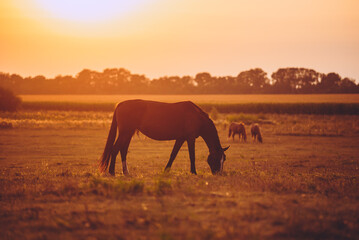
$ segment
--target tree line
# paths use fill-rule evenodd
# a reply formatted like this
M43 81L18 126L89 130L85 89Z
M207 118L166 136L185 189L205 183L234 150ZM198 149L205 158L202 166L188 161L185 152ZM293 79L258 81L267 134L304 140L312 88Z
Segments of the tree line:
M123 68L111 68L106 69L101 72L85 69L78 73L75 77L68 75L64 76L60 75L50 79L40 75L33 77L28 77L24 78L17 74L0 73L0 87L12 90L15 94L279 94L343 93L359 93L359 86L353 79L343 78L338 74L333 72L328 74L320 73L312 69L302 68L280 68L269 77L267 73L260 68L256 68L241 72L236 76L213 76L207 72L198 73L194 77L190 76L168 76L152 79L147 78L145 75L133 74L128 70Z

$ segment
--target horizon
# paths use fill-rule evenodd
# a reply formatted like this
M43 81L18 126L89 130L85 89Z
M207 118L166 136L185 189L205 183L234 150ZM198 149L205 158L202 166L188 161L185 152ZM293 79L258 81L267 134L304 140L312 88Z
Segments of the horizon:
M213 77L237 77L240 73L255 69L261 69L265 72L267 73L268 80L272 80L272 74L280 69L297 68L299 69L299 67L287 67L279 68L275 71L271 72L267 72L263 69L258 67L259 68L255 68L244 70L235 75L215 75L209 72L197 72L196 74L192 75L187 74L181 75L165 75L151 78L145 74L139 73L134 72L129 69L128 69L121 67L117 67L119 68L113 67L115 68L107 68L100 70L95 70L87 68L85 68L78 72L73 74L57 74L54 76L49 77L43 74L29 75L25 76L17 73L12 73L4 72L0 71L0 74L17 75L18 75L24 79L27 78L34 78L38 76L43 76L47 80L52 80L56 78L57 77L62 77L69 76L73 78L76 78L79 73L84 70L88 70L93 71L98 73L102 73L107 69L123 69L127 70L132 74L137 75L135 74L142 76L142 75L150 81L162 78L171 77L181 77L179 78L190 76L188 77L195 78L197 74L204 73L208 73ZM342 79L347 78L350 80L354 81L355 84L359 84L359 81L353 78L347 77L343 77L338 73L341 78ZM335 73L337 72L331 72L325 73L319 72L314 69L310 69L322 74L327 75L330 73Z
M162 0L137 0L130 4L120 1L104 1L100 4L95 1L79 1L73 7L69 8L70 1L15 0L11 1L5 0L0 3L0 34L2 41L0 48L3 56L0 60L1 72L20 75L24 77L42 75L49 79L61 75L75 75L85 68L100 72L107 68L123 68L151 79L167 76L194 76L198 73L207 72L214 76L235 76L244 71L255 68L262 68L269 76L279 68L296 67L312 69L318 72L327 74L331 72L337 73L343 78L347 77L359 82L359 70L356 65L359 60L359 2L354 0L310 1L288 1L284 3L278 0L264 1L227 1L223 3L199 1L173 1L169 3Z

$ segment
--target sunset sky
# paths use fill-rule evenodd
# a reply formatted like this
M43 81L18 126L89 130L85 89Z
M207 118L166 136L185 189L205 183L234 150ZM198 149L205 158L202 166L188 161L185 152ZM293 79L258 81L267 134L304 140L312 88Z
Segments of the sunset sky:
M235 76L242 71L257 67L263 68L269 75L281 67L300 67L311 68L323 73L336 72L342 76L354 79L359 83L359 0L353 0L198 0L128 0L0 0L0 72L21 74L23 77L41 75L52 77L59 75L74 75L85 68L100 71L106 68L126 68L133 73L144 74L150 78L168 75L194 75L200 72L208 72L216 76L230 75Z

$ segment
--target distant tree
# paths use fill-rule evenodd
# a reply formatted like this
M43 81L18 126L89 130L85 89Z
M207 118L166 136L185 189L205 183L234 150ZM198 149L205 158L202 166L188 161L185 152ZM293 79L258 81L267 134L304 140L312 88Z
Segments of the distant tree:
M8 73L4 73L0 72L0 82L6 80L10 79L10 75Z
M195 93L195 82L193 77L189 76L182 76L178 81L180 82L178 83L180 90L181 88L181 94L191 94Z
M359 85L356 85L354 81L348 78L343 78L345 79L342 79L339 85L340 91L342 93L359 93Z
M85 82L89 82L90 79L91 81L92 71L88 69L83 69L82 71L77 74L77 77L78 81Z
M150 87L151 93L157 94L164 93L171 93L173 92L169 92L169 82L167 77L159 77L161 78L154 79L150 81Z
M195 77L195 82L198 93L211 93L211 89L213 85L214 78L210 74L206 72L201 72L203 73L198 73Z
M77 88L78 93L83 93L92 94L101 93L101 86L102 84L100 80L101 78L101 73L87 69L83 69L80 73L77 74L77 84L79 88L78 90Z
M239 89L237 85L237 78L232 76L227 76L223 77L221 82L222 82L223 93L228 94L235 94L240 93Z
M54 81L48 80L44 76L40 75L38 75L31 79L31 82L28 83L29 92L33 92L41 94L48 93L54 93L53 91L54 87L56 90L56 86L54 86Z
M88 69L84 69L74 77L68 75L64 76L59 75L52 79L48 79L41 75L23 78L19 75L13 74L0 73L0 87L11 90L16 94L124 94L212 94L275 93L359 93L359 84L355 84L355 80L347 78L342 79L337 73L321 74L312 69L302 68L281 68L271 74L271 81L265 72L260 68L256 68L241 72L236 76L212 76L207 72L202 72L195 75L195 77L187 76L166 76L150 80L145 75L133 74L128 70L123 68L108 68L100 72L95 71Z
M130 93L147 93L148 89L149 81L145 76L146 75L132 74L130 78L130 82L128 84Z
M20 75L16 74L12 74L10 77L10 78L13 83L18 81L22 81L23 79Z
M114 93L120 90L118 89L121 88L123 84L119 81L119 77L118 70L119 69L113 68L109 69L106 69L102 72L101 77L101 82L102 88L106 89L105 92L108 93Z
M269 86L269 80L267 76L267 73L260 68L254 68L256 69L252 69L245 71L244 71L238 74L236 81L238 85L240 92L247 93L259 93L263 92L264 89Z
M77 81L76 83L75 79L70 75L63 76L59 75L53 79L53 85L56 86L57 92L57 93L66 94L72 94L76 93L75 89L79 87L76 86Z
M3 73L0 72L0 87L6 88L8 89L12 89L12 85L13 85L9 74Z
M6 89L8 89L16 93L19 93L21 90L20 86L21 86L23 79L20 75L15 74L9 75L11 74L0 73L0 87L2 87Z
M314 92L323 74L319 73L312 69L303 68L299 68L298 71L296 78L297 76L297 83L295 87L297 93L310 93Z
M302 68L281 68L272 74L273 87L274 93L310 93L314 91L322 75L314 70L310 69Z
M271 75L273 83L273 86L275 93L288 93L292 92L295 86L296 85L292 83L293 76L292 78L291 70L287 68L281 68L279 69Z
M34 81L41 82L47 80L45 79L47 78L42 75L38 75L34 77L33 80Z
M7 89L0 87L0 111L15 111L20 107L21 103L21 99L18 97L11 91Z
M332 72L330 74L324 75L318 87L319 87L319 91L323 93L335 93L339 92L339 87L341 80L341 78L339 74Z
M181 94L180 77L176 76L165 76L157 79L152 80L150 84L151 90L151 92L159 94Z
M236 89L234 87L234 80L235 78L231 76L222 76L218 77L213 77L214 81L213 80L212 93L217 94L234 94L236 93Z

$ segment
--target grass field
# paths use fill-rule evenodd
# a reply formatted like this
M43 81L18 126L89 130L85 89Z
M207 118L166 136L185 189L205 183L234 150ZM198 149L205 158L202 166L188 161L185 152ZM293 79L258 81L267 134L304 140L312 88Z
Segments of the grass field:
M174 143L170 141L161 142L135 135L131 143L128 156L129 177L124 177L118 167L114 178L97 172L97 160L103 151L111 119L112 112L82 111L27 111L15 113L0 113L0 120L12 124L13 129L0 129L0 225L1 239L300 239L359 239L359 116L337 115L240 114L211 113L215 121L223 146L232 145L228 151L223 176L213 176L205 160L209 151L201 138L196 141L196 163L198 175L191 175L187 147L183 146L173 165L170 173L164 174L163 169L166 164ZM263 134L264 144L239 142L227 138L228 123L234 120L246 122L248 128L250 123L259 121ZM118 158L117 166L121 165Z
M134 99L142 99L158 101L171 102L186 101L190 100L196 103L229 104L248 103L359 103L359 94L307 94L309 95L298 94L294 95L284 94L277 95L267 94L258 95L254 94L248 95L20 95L21 99L25 102L65 102L88 103L117 103L125 100Z
M76 95L25 95L21 96L23 100L22 107L22 111L42 111L46 110L75 111L112 111L117 103L129 99L143 99L167 102L187 101L188 100L192 101L208 112L214 109L222 113L265 113L288 114L311 114L340 115L359 115L359 94L332 94L326 95L321 95L170 95Z

